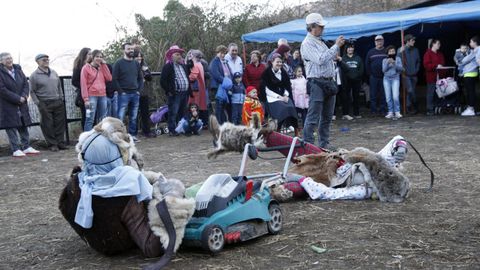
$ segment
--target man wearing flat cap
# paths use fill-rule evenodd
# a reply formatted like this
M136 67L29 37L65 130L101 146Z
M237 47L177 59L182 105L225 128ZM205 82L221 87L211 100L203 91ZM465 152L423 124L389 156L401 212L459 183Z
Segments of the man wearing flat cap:
M418 49L414 47L415 43L415 38L412 34L407 34L404 38L404 46L400 47L397 54L402 60L405 71L405 76L402 76L403 82L406 87L407 91L407 113L418 113L418 106L416 94L417 74L419 70L420 66L420 57Z
M309 106L305 122L303 138L307 142L314 143L314 127L318 125L318 146L326 149L329 144L329 135L330 125L334 111L336 92L338 92L337 85L334 79L335 75L334 60L336 60L338 54L345 41L343 36L339 36L332 47L329 49L321 38L324 28L327 23L319 13L313 13L306 16L307 35L301 45L301 54L304 60L307 80L307 91L310 97Z
M39 110L41 118L40 121L40 126L45 139L51 151L65 150L67 147L64 142L65 124L65 109L63 99L63 94L60 80L58 75L54 70L49 67L49 56L45 54L39 54L34 58L38 65L38 68L29 76L30 92L31 98L37 106Z

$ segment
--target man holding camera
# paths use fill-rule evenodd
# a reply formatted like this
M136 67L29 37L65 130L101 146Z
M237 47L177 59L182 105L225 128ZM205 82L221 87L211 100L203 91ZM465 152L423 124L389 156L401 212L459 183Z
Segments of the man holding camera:
M339 36L332 47L328 48L321 38L324 28L327 23L319 13L313 13L306 16L307 35L301 45L301 54L305 62L305 67L307 80L307 91L310 97L309 106L305 122L303 137L306 142L314 143L314 138L313 131L316 124L318 127L318 145L323 148L327 147L329 143L329 135L330 125L334 111L335 101L335 96L338 91L336 84L334 80L335 75L334 62L337 58L340 48L345 43L344 36Z

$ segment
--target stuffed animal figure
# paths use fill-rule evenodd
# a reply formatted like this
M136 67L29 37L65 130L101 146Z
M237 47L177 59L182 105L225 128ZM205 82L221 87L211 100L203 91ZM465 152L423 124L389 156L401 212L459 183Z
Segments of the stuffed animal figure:
M267 135L275 130L277 125L275 120L271 120L266 127L262 127L259 116L257 114L253 114L252 123L248 126L238 126L226 121L220 127L215 116L211 115L209 121L209 127L214 139L214 144L216 144L216 149L208 153L208 159L215 158L220 154L233 151L234 152L243 152L245 145L249 143L258 147L260 146L264 146L264 139Z

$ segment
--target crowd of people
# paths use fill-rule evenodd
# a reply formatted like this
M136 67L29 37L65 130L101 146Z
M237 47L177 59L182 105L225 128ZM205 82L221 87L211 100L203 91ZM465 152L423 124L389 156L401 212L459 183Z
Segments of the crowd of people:
M331 121L335 120L335 106L338 96L343 120L361 119L359 95L365 75L368 79L370 111L395 120L401 118L400 107L400 81L404 84L407 91L407 113L418 113L419 109L416 86L420 69L424 68L427 85L426 114L433 115L436 104L436 83L445 63L440 41L436 39L430 41L422 60L413 35L407 34L402 45L398 49L392 44L385 48L382 34L374 37L375 47L369 50L364 60L356 53L354 42L345 40L343 36L339 36L330 48L321 38L326 22L320 14L312 13L306 17L307 35L299 48L292 48L286 39L279 39L275 50L269 53L256 50L251 51L248 64L243 62L238 45L234 43L216 46L216 56L208 63L200 50L194 49L187 52L175 44L165 52L165 63L162 69L160 83L167 98L168 112L168 128L170 136L198 134L208 127L209 114L214 114L220 124L228 121L238 125L249 125L253 114L258 114L261 120L272 118L277 120L279 130L293 131L296 136L302 135L305 141L314 143L314 128L318 127L318 146L329 147L329 130ZM102 51L82 48L74 62L72 82L77 94L75 101L82 114L82 127L84 131L91 130L95 123L108 116L116 117L128 123L128 131L136 142L139 126L136 119L141 118L141 131L146 138L155 136L150 127L149 116L149 96L144 90L145 82L153 79L139 44L125 43L123 47L123 56L112 65L106 63ZM40 125L50 151L67 149L64 139L65 123L64 99L59 78L56 72L50 68L48 54L38 54L35 59L39 67L30 75L28 82L20 66L14 64L10 53L0 53L0 128L6 130L14 157L40 153L29 145L28 127L31 123L27 105L29 95L38 107L41 117ZM475 93L480 63L479 36L473 36L468 44L462 44L455 54L455 62L458 66L459 74L465 88L467 105L461 116L474 116L476 101Z

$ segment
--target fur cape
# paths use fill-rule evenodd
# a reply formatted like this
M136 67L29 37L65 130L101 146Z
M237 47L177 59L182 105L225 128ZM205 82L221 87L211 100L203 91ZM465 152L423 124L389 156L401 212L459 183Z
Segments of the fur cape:
M262 127L260 120L258 115L254 114L252 116L252 123L248 126L235 125L229 122L225 122L220 127L215 116L211 114L209 121L209 130L211 131L214 141L216 144L216 148L207 155L209 159L215 158L220 154L228 152L243 152L245 145L249 143L258 147L264 146L264 140L268 134L275 130L277 125L275 120L271 120L266 127Z
M192 198L182 198L185 192L185 188L182 182L176 179L164 179L172 186L172 190L166 194L161 193L158 179L164 177L161 173L157 173L149 171L144 173L149 181L153 182L153 190L152 199L148 205L148 217L150 226L154 234L159 237L164 249L166 249L169 243L168 234L158 213L156 207L159 201L166 200L170 216L174 225L176 233L176 239L174 251L177 251L182 241L186 225L193 214L195 209L195 200Z

